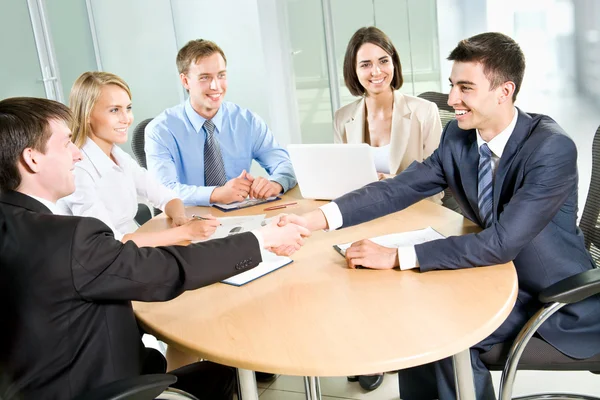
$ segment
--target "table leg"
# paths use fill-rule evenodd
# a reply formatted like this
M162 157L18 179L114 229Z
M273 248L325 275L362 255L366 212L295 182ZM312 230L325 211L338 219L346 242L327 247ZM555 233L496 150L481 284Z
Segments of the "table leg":
M240 388L239 398L240 396L242 400L258 400L258 394L256 380L254 371L239 368L237 369Z
M453 362L455 374L455 380L457 396L457 400L475 400L475 389L470 354L470 350L468 349L458 353L453 356Z
M305 376L304 381L306 397L307 400L321 400L320 381L318 377L311 377Z

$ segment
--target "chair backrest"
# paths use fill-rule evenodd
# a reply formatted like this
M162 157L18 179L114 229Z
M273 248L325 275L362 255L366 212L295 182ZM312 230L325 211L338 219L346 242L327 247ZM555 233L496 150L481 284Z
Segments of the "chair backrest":
M445 127L447 123L454 119L455 117L454 109L447 104L448 100L448 94L441 93L437 92L425 92L418 95L418 97L432 102L436 104L438 108L442 125L442 127Z
M590 252L595 262L597 267L600 267L600 180L600 125L594 135L592 150L592 171L589 189L584 209L580 223L580 227L584 235L586 247Z
M134 128L132 140L132 149L135 156L138 162L143 168L147 168L146 157L144 148L145 142L145 128L147 125L154 118L149 118L142 121Z

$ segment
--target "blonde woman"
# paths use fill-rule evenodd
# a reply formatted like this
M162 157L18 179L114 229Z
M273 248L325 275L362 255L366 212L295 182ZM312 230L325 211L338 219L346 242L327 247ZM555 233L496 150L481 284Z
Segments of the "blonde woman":
M398 91L403 84L402 69L398 53L388 36L376 27L362 27L352 36L346 50L343 69L345 83L351 94L361 98L336 111L334 121L334 142L339 143L368 143L371 147L380 178L396 175L405 169L414 161L420 162L431 155L439 144L442 128L437 106L433 103L420 98L403 94ZM443 192L430 199L440 205Z
M101 220L111 228L116 238L124 242L131 240L139 246L154 246L175 244L187 240L207 239L215 230L218 223L214 217L207 215L205 220L192 220L186 216L183 202L169 189L160 184L130 156L117 145L127 142L128 130L133 121L131 94L130 88L124 80L114 74L103 72L85 72L75 82L71 90L69 102L73 113L72 140L81 150L83 160L75 165L75 192L59 202L64 212L68 214L94 217ZM148 233L134 233L138 226L134 220L137 209L138 197L146 199L154 206L164 211L167 217L171 218L173 228L162 232Z

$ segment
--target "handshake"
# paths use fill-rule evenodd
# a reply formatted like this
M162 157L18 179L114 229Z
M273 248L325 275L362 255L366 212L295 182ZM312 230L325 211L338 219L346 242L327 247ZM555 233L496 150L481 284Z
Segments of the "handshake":
M304 243L305 239L311 235L307 221L305 218L292 214L281 214L272 219L271 223L261 228L259 231L262 235L264 242L264 248L280 256L289 256L299 249Z

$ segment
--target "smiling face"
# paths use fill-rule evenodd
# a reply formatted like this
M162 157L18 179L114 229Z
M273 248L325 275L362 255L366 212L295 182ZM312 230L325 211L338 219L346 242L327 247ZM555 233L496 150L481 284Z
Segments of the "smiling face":
M394 76L394 65L391 57L387 52L377 45L370 43L365 43L359 49L356 56L356 73L359 81L366 91L367 96L377 95L377 94L391 90L390 85Z
M227 90L227 82L226 63L220 53L216 52L208 56L191 63L187 73L180 74L180 78L183 85L189 92L191 104L195 111L199 113L202 117L209 119L215 115L220 107Z
M484 73L483 64L475 62L454 62L452 69L450 80L451 89L447 104L454 108L459 127L464 130L478 129L482 135L486 132L496 130L502 116L502 107L506 104L505 93L507 84L501 85L494 89L490 90L490 82Z
M89 117L91 132L90 137L105 153L110 154L110 151L115 143L126 143L128 129L133 122L133 118L131 100L127 92L122 88L113 84L109 84L102 87L100 95L93 108Z
M51 135L46 144L45 152L43 153L31 148L25 149L23 156L30 167L35 173L34 178L37 182L37 192L32 194L45 198L53 202L74 192L75 188L73 171L75 163L81 160L81 155L80 151L71 140L71 132L64 121L54 119L49 121L49 128Z

